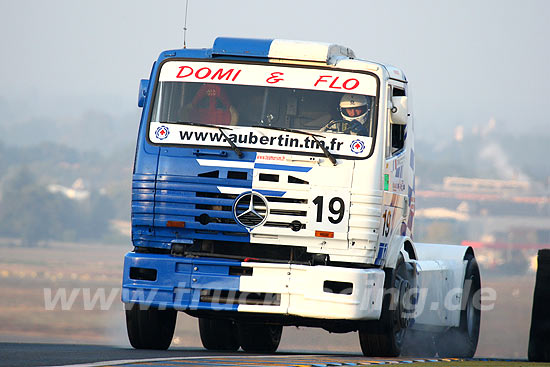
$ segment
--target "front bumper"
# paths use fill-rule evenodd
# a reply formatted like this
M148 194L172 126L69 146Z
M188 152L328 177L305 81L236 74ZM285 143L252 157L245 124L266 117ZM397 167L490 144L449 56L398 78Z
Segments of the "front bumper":
M132 253L125 255L122 298L122 302L183 310L212 310L289 315L320 319L357 320L374 320L380 317L383 295L384 271L380 269L359 269L325 266L313 266L273 263L245 262L214 258L193 258L175 257L168 255Z

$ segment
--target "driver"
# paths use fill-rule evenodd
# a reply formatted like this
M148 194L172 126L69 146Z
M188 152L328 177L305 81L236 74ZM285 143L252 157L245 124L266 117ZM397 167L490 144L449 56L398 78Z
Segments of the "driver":
M219 84L204 84L199 88L190 105L186 107L186 112L192 121L201 123L221 125L236 125L238 118L238 113L232 104L226 91Z
M369 111L367 97L362 95L350 94L346 94L340 99L339 110L344 121L343 132L350 132L359 135L368 135L369 126L368 117Z

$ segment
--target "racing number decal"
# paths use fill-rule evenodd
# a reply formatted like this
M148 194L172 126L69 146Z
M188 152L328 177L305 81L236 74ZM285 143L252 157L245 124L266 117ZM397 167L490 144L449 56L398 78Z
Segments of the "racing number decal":
M381 238L380 241L384 242L388 241L392 231L393 226L393 222L392 220L394 216L395 212L395 208L388 206L387 205L384 209L381 220L381 230L380 234Z
M349 204L350 195L349 191L337 190L333 191L318 189L310 190L310 195L308 215L308 228L314 231L317 230L339 232L348 232Z
M391 228L391 221L392 213L390 210L386 210L383 215L382 217L383 221L383 226L382 233L384 237L387 237L389 235Z
M345 204L343 199L339 197L333 197L329 202L328 209L333 216L328 216L329 222L333 224L337 224L341 222L344 216L345 210ZM324 196L317 196L312 202L317 206L316 217L316 222L323 222L323 208Z

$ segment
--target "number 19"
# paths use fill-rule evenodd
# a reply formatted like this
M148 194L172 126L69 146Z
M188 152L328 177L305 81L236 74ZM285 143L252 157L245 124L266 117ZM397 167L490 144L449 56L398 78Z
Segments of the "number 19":
M337 224L341 222L344 216L345 208L344 200L339 197L333 197L329 202L328 208L331 214L335 216L329 216L328 219L332 224ZM324 196L317 196L312 202L317 206L317 210L316 221L321 223L323 220L323 206Z

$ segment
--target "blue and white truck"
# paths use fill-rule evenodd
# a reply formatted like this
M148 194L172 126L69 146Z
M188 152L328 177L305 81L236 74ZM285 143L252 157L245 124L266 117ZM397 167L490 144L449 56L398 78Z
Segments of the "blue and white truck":
M399 68L358 58L350 48L334 44L286 40L269 40L219 37L210 48L165 50L154 64L149 79L140 82L138 105L142 108L132 181L132 251L125 256L122 300L126 305L127 334L133 347L140 349L167 349L172 341L178 311L198 318L201 341L208 350L275 352L280 342L283 326L317 327L337 333L358 331L362 352L369 356L396 356L403 352L453 356L473 356L477 345L480 319L480 277L473 251L470 247L414 243L412 234L415 209L414 129L407 79Z

